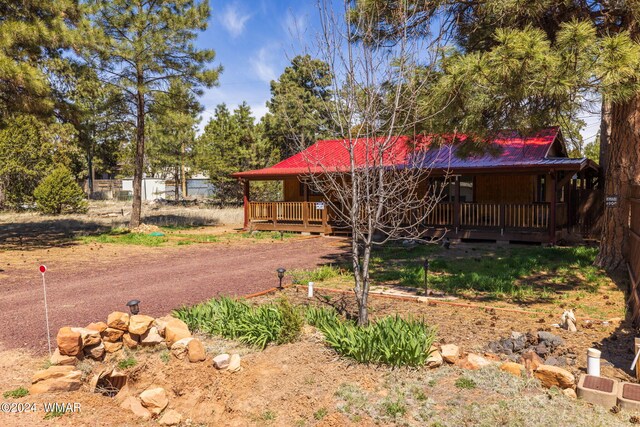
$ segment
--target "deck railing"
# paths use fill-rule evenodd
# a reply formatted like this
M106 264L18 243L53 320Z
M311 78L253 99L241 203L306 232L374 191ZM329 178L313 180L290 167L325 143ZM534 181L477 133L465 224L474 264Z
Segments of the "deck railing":
M407 214L407 219L423 218L424 226L474 228L529 229L541 230L550 228L551 203L513 204L485 203L460 203L457 210L455 203L447 202L435 205L431 211L425 215L424 207L416 210L413 215ZM288 224L298 225L304 228L321 226L325 227L336 220L330 213L328 203L318 202L250 202L248 212L250 221L254 223L272 223L275 229L275 224L281 224L280 228L285 229ZM566 222L566 204L558 203L555 210L557 227L563 226ZM456 222L456 210L459 214Z
M460 203L460 226L485 227L500 227L500 214L501 206L500 204L480 203Z
M505 205L505 227L520 228L549 228L550 204L546 203L540 203L538 204L515 204Z
M286 231L287 227L293 226L298 229L303 229L316 227L326 227L328 221L327 206L321 202L250 202L248 211L249 215L249 221L255 224L258 223L262 224L269 223L273 225L273 229L282 230Z

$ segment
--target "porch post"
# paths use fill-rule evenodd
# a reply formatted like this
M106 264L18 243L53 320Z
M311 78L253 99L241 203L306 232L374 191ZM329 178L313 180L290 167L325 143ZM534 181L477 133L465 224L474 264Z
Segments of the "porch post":
M247 230L249 229L250 215L250 194L249 179L244 179L243 182L243 196L244 218L244 229Z
M550 241L551 245L556 245L556 208L557 186L556 175L555 171L551 171L549 175L550 179L551 194L550 207L550 219L549 224Z
M460 178L457 174L455 177L454 204L454 227L457 235L460 225Z

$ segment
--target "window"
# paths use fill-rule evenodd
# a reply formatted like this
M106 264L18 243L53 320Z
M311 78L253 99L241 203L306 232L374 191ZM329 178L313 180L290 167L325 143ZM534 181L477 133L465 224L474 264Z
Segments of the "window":
M536 192L535 201L538 202L545 202L546 200L546 176L544 175L538 175L537 179Z
M434 178L431 191L437 196L442 196L441 202L455 202L455 177L453 177L445 183L445 178ZM460 184L460 202L463 203L465 202L470 203L474 202L474 181L473 177L467 176L458 177ZM442 188L442 192L440 192Z
M304 183L305 182L300 182L299 187L299 195L300 197L304 197L305 191L305 186L307 187L308 195L311 196L322 196L321 192L314 190L314 188L312 184Z

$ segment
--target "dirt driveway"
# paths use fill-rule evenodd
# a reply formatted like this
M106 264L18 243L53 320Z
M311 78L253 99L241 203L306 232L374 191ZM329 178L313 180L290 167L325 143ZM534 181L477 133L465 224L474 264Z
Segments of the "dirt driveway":
M90 256L79 256L74 248L54 248L36 253L1 253L0 280L0 350L23 347L42 352L47 349L42 284L37 268L38 263L46 263L49 269L46 278L52 335L64 325L83 326L92 321L104 321L109 313L116 310L126 311L125 303L131 299L141 299L141 312L153 316L161 316L184 304L193 304L218 295L245 295L277 286L276 268L282 266L288 269L307 268L330 261L343 254L342 241L330 238L309 238L269 243L242 242L227 244L204 244L180 247L139 249L116 245L93 245Z

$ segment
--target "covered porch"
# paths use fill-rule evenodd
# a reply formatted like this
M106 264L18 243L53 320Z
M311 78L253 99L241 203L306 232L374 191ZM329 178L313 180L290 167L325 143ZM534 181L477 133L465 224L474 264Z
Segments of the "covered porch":
M597 186L597 168L587 167L580 170L535 171L536 173L491 173L457 174L446 184L441 199L426 216L423 207L406 214L407 222L415 223L415 218L425 218L421 223L425 236L440 237L445 236L452 239L469 239L549 243L554 244L578 226L580 221L576 213L582 198ZM250 180L244 180L245 229L264 231L303 232L325 234L348 234L350 230L333 210L341 208L336 202L332 203L313 191L310 185L301 177L282 177L282 201L251 201Z

